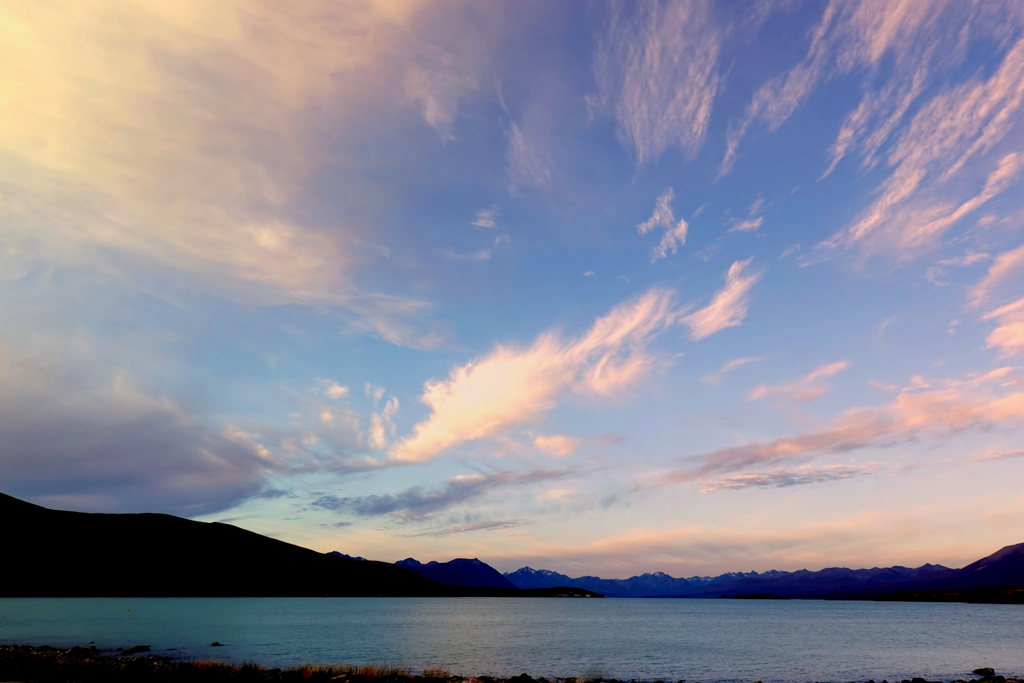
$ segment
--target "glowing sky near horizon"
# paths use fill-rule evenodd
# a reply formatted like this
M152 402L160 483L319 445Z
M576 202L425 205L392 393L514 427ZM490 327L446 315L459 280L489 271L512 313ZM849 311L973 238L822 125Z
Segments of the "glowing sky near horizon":
M312 548L386 560L477 557L504 571L529 566L613 578L654 570L681 576L750 570L968 563L1024 536L1024 2L947 0L586 3L353 0L318 2L80 0L0 5L0 491L51 507L102 512L154 511L232 523Z

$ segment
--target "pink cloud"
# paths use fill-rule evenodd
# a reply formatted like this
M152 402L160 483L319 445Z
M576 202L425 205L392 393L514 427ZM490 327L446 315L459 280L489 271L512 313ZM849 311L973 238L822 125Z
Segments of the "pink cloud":
M821 381L843 371L850 366L848 362L842 361L820 366L804 377L792 382L787 382L771 385L760 385L750 390L747 394L747 400L754 401L776 396L784 396L795 402L807 402L824 396L829 391L829 387Z
M446 378L426 383L422 400L431 410L431 414L413 428L412 433L392 448L388 457L394 462L423 462L438 456L448 449L468 441L499 435L511 426L537 422L556 405L559 397L567 392L604 397L608 397L638 381L658 364L658 357L647 348L655 337L678 320L679 314L673 303L673 293L668 290L652 289L638 298L617 307L600 319L582 336L567 339L554 332L545 332L528 347L499 346L489 355L455 368Z
M718 292L707 306L683 318L682 322L690 328L690 339L700 340L728 327L740 326L747 313L749 302L749 292L762 276L763 271L747 272L753 258L734 262L726 274L726 286Z
M988 336L986 340L988 348L999 348L1003 357L1018 355L1024 352L1024 297L1014 302L996 309L984 315L984 319L998 321L998 325Z
M741 470L751 466L807 460L824 455L847 452L867 447L884 447L906 442L924 436L948 435L968 430L1024 421L1024 391L992 392L994 387L1004 388L1016 385L1021 379L1010 368L1002 368L983 375L971 376L964 380L950 380L933 387L924 382L919 389L904 389L890 405L877 408L853 408L839 415L827 428L770 441L720 449L691 459L688 467L657 474L650 483L662 485L694 481L708 476Z

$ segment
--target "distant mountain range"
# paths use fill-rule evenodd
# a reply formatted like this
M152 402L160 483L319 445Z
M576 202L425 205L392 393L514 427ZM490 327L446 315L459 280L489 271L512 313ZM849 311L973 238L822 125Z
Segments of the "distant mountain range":
M1005 547L991 555L961 569L951 569L940 565L926 564L918 568L896 567L865 569L829 568L818 571L801 570L790 572L773 570L765 572L729 573L714 577L675 578L663 573L649 573L625 579L603 579L593 576L571 577L556 572L525 567L503 575L518 588L540 588L553 585L570 585L603 593L611 597L729 597L755 595L835 599L957 600L984 602L1024 602L1024 543Z
M591 597L594 593L562 585L531 589L442 585L402 566L381 562L351 559L317 552L222 523L205 523L163 514L96 514L51 510L0 493L0 517L5 523L2 537L5 560L0 567L0 597L160 597L409 596L554 596Z
M412 558L408 558L394 563L441 584L451 584L470 587L487 587L509 589L520 588L492 567L477 559L458 558L444 563L434 561L424 564ZM557 584L541 586L529 586L530 589L541 588L551 588L559 586L567 586L571 584Z

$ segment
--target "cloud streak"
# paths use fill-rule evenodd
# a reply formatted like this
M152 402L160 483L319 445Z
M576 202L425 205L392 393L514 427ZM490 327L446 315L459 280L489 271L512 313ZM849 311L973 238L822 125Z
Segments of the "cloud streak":
M677 146L688 156L694 156L703 143L720 79L718 68L721 38L706 0L674 0L666 3L624 4L613 7L606 33L599 39L594 59L594 72L598 87L597 95L587 99L592 116L611 109L618 124L619 139L634 153L638 167L655 160L670 147Z
M878 408L856 408L845 411L826 428L776 440L720 449L704 455L689 458L687 467L658 475L652 481L660 485L688 482L753 466L807 460L824 455L848 452L868 447L887 447L930 435L952 435L972 429L1019 423L1024 419L1024 391L993 392L992 388L1011 387L1018 382L1011 367L963 380L950 380L937 387L929 387L925 382L920 389L906 389L889 405Z
M841 464L822 466L806 465L794 468L778 468L765 472L736 475L718 480L702 483L701 493L711 493L721 491L754 488L773 488L822 483L864 476L878 471L880 466L875 462L861 465L849 465Z
M787 382L771 385L760 385L750 390L746 397L748 401L755 401L778 396L783 396L794 402L808 402L821 397L828 393L829 387L822 381L843 371L850 366L846 360L820 366L804 377L792 382Z
M322 497L312 504L336 511L346 511L361 517L390 516L404 522L419 521L436 512L473 500L498 487L519 486L565 478L574 474L574 469L536 469L525 472L506 470L485 474L460 475L449 479L443 487L431 490L420 487L413 487L396 494L378 494L367 496L339 498L332 496Z

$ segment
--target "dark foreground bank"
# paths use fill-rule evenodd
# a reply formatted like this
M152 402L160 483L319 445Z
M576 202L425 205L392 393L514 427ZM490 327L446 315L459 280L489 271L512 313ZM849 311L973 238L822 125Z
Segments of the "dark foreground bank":
M337 665L331 666L302 666L285 669L267 669L255 663L247 663L240 666L211 661L177 660L169 657L147 655L149 648L143 644L111 651L90 647L54 648L46 645L37 647L0 644L0 681L27 683L159 683L235 681L239 682L280 681L337 681L347 683L623 683L615 679L581 678L535 679L526 673L507 678L484 676L473 678L462 677L440 668L428 668L417 675L406 667L377 664L366 666ZM976 678L958 679L952 683L1024 683L1021 678L997 675L991 668L981 668L974 671ZM922 678L913 678L891 683L943 683ZM652 683L668 683L660 680Z

